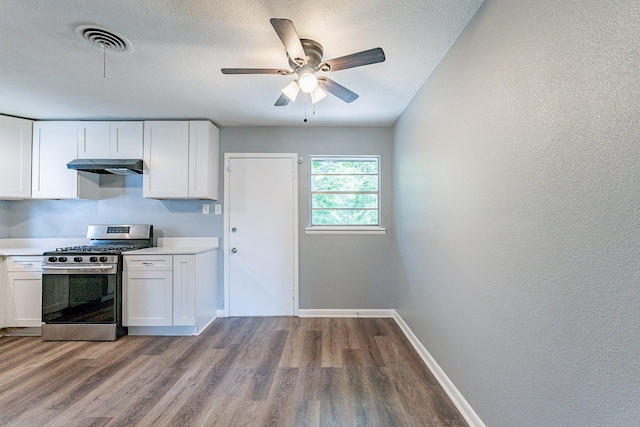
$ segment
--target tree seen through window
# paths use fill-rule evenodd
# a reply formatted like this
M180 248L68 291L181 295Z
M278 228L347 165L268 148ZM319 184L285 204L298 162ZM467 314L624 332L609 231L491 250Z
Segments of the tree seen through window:
M354 225L379 226L379 156L325 157L311 156L311 225L338 225L343 226Z

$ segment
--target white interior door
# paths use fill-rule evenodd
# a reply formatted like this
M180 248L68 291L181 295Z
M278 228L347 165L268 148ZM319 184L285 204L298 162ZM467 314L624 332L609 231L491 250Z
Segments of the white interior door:
M296 154L236 154L226 153L225 161L225 314L232 316L276 316L297 314L297 169Z

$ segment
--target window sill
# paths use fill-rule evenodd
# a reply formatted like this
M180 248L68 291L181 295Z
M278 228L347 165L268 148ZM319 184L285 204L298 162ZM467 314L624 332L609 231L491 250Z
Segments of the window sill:
M386 229L382 227L374 226L314 226L305 228L305 234L358 234L362 235L367 234L386 234Z

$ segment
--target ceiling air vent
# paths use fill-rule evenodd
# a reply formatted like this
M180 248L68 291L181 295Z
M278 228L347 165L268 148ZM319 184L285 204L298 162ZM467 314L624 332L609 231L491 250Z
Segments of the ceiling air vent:
M93 25L83 25L78 27L77 27L75 31L77 35L94 46L98 48L120 53L130 53L132 50L132 45L126 38L110 30Z

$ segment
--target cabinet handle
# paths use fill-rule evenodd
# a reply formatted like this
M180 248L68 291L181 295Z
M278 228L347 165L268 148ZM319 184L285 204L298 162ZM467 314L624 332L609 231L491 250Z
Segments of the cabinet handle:
M145 266L149 267L155 265L151 262L143 262L142 264Z
M22 266L26 268L28 267L32 267L33 265L33 263L22 263Z

